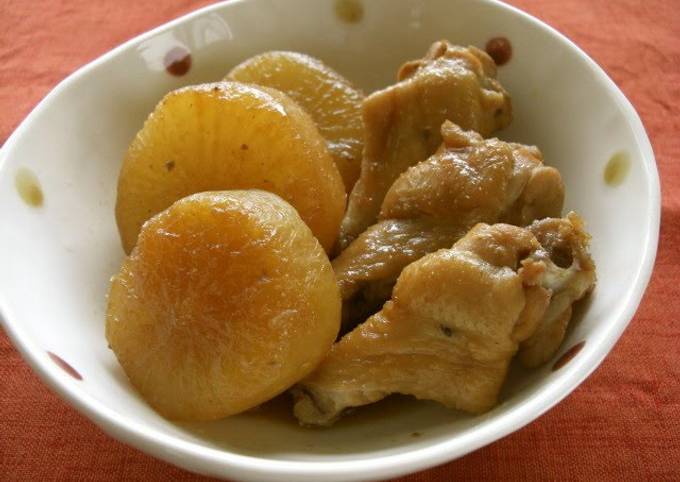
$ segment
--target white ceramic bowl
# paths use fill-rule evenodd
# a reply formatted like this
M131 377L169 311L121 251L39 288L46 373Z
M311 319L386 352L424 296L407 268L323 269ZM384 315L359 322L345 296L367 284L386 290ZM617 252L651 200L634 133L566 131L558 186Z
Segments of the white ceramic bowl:
M38 105L2 148L0 155L0 309L5 329L22 355L47 384L111 435L157 457L196 472L245 480L341 481L385 478L421 469L454 459L522 427L556 404L594 370L618 339L636 310L651 273L657 246L660 194L654 156L640 119L628 101L600 68L565 37L530 16L493 0L363 0L363 16L352 24L340 19L332 0L246 0L215 5L183 17L128 42L68 77ZM578 314L558 356L575 346L583 348L562 368L552 371L553 361L530 373L514 369L499 406L484 416L472 417L448 411L435 404L401 399L364 410L329 430L302 430L289 417L259 413L239 415L214 424L177 425L166 421L149 408L129 384L103 336L105 299L109 278L118 268L123 256L114 220L115 185L122 155L146 116L165 93L179 86L219 79L237 62L268 49L291 49L318 56L369 92L391 83L401 62L421 56L432 41L445 37L456 43L484 46L489 38L501 35L510 39L515 53L509 63L499 69L500 79L513 96L514 122L501 137L540 146L548 163L559 168L567 185L566 207L582 214L593 237L592 252L598 267L599 285ZM26 168L35 173L45 195L42 207L29 207L16 192L16 176ZM621 184L613 188L603 182L603 172L610 157L619 151L630 158L630 170ZM183 49L191 53L192 64L185 76L169 75L163 63ZM181 73L183 64L175 64L175 73Z

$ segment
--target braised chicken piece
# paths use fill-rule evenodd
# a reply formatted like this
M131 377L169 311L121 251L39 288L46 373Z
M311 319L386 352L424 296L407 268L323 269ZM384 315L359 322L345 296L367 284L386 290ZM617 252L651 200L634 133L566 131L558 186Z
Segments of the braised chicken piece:
M561 215L564 195L564 187L558 170L542 165L542 155L537 148L493 139L485 140L477 133L465 130L446 120L441 129L443 144L432 157L410 168L396 180L385 196L377 224L372 225L349 245L332 263L343 298L343 327L345 332L375 313L390 296L395 282L404 267L428 253L449 247L478 222L504 222L524 226L536 219Z
M568 216L569 224L560 219L543 219L532 224L529 228L553 262L547 265L542 285L551 291L551 302L535 332L527 339L521 343L518 356L523 365L530 368L538 366L551 359L563 341L572 313L572 305L594 287L596 276L594 263L586 249L574 249L573 246L587 246L590 237L584 230L583 221L571 212Z
M345 409L373 403L392 393L410 394L417 398L437 401L448 407L474 413L483 413L495 405L511 360L522 344L521 356L532 362L553 354L564 332L555 328L568 320L567 310L594 285L594 266L587 251L588 237L578 216L572 213L566 218L540 221L527 228L503 224L478 224L453 246L427 255L406 267L398 278L391 300L381 310L335 344L328 356L314 372L293 389L296 416L303 425L330 425L338 419Z
M366 98L362 106L362 114L365 131L365 142L360 177L351 194L339 241L339 248L343 249L357 236L376 221L384 196L396 178L408 168L432 155L441 143L440 126L447 118L465 129L471 129L486 137L511 122L511 105L509 95L496 79L496 67L492 59L484 52L474 47L453 46L447 41L440 41L433 44L423 59L406 63L399 70L397 83Z

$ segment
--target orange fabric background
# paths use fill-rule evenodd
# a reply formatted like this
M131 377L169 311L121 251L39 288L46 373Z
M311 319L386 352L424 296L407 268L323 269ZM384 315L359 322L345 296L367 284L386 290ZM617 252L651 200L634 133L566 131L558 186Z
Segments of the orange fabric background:
M593 0L513 0L514 4L551 24L571 38L603 66L637 108L650 135L661 173L663 200L661 236L655 272L641 308L622 338L601 367L564 402L524 429L452 463L398 480L402 482L460 480L680 480L680 280L680 17L678 0ZM4 141L43 96L72 71L129 38L210 2L185 0L94 2L86 0L0 0L0 144ZM205 480L142 454L110 438L44 387L0 331L0 480L42 480Z

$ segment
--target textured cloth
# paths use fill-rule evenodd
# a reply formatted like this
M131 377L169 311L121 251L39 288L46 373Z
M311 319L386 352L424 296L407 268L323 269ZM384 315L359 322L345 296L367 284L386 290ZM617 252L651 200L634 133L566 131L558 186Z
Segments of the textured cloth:
M443 466L399 479L403 481L496 480L680 480L680 295L680 62L680 17L678 0L513 0L515 4L559 29L589 53L610 75L637 108L650 135L662 178L663 208L659 252L652 281L635 319L600 368L565 401L525 428L489 446ZM43 96L72 71L133 36L208 3L183 0L95 2L84 0L0 0L0 143L4 141ZM146 480L205 480L150 457L110 438L43 386L0 330L0 480L20 481L39 480Z

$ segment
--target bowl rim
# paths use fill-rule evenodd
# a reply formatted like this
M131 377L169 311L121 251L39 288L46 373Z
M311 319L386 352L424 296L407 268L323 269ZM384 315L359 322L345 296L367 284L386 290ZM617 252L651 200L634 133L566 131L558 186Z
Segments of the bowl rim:
M482 3L503 10L505 14L522 18L575 51L594 75L594 81L604 85L630 125L640 152L647 188L650 194L649 227L643 241L644 255L632 280L625 303L612 318L616 320L597 343L590 343L578 358L562 369L562 375L521 404L487 420L456 437L402 453L350 460L332 461L285 461L233 453L223 449L206 447L169 435L122 415L85 392L48 359L47 352L33 342L13 316L8 302L0 292L0 324L23 358L45 384L111 436L148 454L189 470L218 476L267 480L283 476L295 476L299 480L315 480L319 477L340 477L347 481L393 477L425 469L457 458L495 441L523 427L539 417L568 395L597 368L619 338L635 314L651 277L657 251L660 223L661 197L659 177L652 147L641 120L631 103L600 66L572 41L551 26L516 7L494 0L476 0ZM78 69L57 84L33 109L0 149L0 176L6 165L6 159L17 140L68 85L127 50L154 36L200 17L251 0L224 0L188 13L132 38Z

